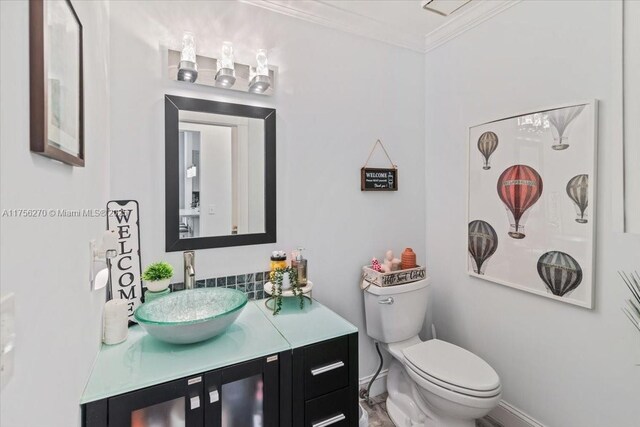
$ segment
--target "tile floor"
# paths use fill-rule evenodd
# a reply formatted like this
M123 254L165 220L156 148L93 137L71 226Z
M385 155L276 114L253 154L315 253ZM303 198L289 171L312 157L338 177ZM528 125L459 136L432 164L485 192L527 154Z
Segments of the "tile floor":
M361 401L363 408L367 411L369 418L369 427L395 427L394 423L390 420L386 410L386 404L387 392L376 397L372 398L372 405L367 404L365 401ZM476 421L476 427L503 427L502 425L489 417L484 418Z

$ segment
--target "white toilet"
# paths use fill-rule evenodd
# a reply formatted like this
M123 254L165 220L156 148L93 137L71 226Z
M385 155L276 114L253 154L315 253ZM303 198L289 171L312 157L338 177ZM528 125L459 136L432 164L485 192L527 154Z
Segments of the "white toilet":
M499 403L501 396L501 386L499 376L484 360L470 352L452 344L436 339L424 342L418 337L426 315L429 279L407 284L388 287L369 286L364 292L367 334L381 344L394 358L389 369L387 380L388 397L387 402L388 413L397 427L475 427L475 419L484 417Z

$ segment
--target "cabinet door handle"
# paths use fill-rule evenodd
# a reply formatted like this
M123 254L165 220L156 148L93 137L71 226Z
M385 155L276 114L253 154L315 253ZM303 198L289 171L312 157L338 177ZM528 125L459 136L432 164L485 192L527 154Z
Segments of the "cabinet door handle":
M345 415L341 412L340 414L330 418L317 422L312 424L312 427L324 427L337 423L346 419Z
M200 407L200 396L197 396L197 395L190 398L190 409L192 410L196 409Z
M219 393L217 389L214 389L209 391L209 397L210 403L214 403L219 401Z
M340 361L333 363L316 368L315 368L311 370L311 374L314 376L328 372L345 366L344 362Z

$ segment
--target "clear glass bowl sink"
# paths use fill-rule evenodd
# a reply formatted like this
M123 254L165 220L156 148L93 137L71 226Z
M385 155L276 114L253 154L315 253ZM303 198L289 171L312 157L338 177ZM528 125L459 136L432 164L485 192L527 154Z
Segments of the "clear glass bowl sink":
M201 288L175 292L143 304L135 311L134 316L137 321L149 334L158 339L166 342L178 344L187 344L206 340L222 333L234 322L247 303L247 296L242 292L234 289L218 288Z

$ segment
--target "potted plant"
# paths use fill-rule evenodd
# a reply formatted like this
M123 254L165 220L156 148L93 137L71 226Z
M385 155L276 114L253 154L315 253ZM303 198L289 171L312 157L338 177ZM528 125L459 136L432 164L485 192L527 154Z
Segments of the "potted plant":
M173 267L166 262L162 261L160 262L153 263L146 267L146 268L142 275L142 279L146 282L147 289L152 292L159 292L163 291L169 287L171 277L173 276Z
M304 296L299 284L297 276L297 269L287 267L285 268L277 268L272 272L273 288L273 297L275 301L275 307L273 311L273 315L278 314L281 310L282 306L283 290L291 290L294 296L298 296L301 310L304 306ZM288 276L288 281L286 277L286 276Z

